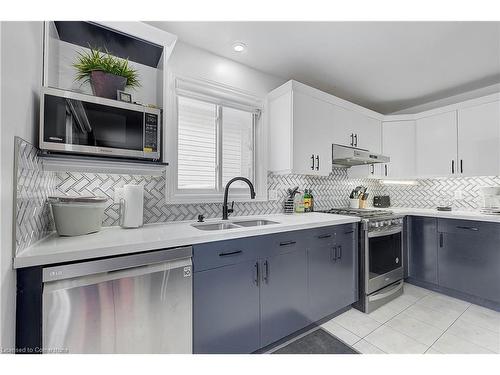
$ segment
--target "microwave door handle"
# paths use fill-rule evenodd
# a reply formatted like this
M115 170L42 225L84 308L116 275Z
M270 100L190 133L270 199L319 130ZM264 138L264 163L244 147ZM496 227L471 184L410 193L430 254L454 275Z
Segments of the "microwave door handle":
M91 133L92 131L89 121L82 104L78 101L71 99L66 99L69 109L71 113L82 133Z

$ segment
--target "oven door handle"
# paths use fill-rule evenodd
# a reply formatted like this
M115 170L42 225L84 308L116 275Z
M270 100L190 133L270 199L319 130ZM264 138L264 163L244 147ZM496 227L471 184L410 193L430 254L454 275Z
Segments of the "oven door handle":
M386 230L378 232L369 232L368 234L368 238L382 237L383 236L396 234L402 232L402 227L399 227L394 229L388 230L386 232Z
M395 287L384 293L377 294L369 296L368 299L371 302L386 298L387 297L395 293L400 290L403 286L404 282L402 279Z

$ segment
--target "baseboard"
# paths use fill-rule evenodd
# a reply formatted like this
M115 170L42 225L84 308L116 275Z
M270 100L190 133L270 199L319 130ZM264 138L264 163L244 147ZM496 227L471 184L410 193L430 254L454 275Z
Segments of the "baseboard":
M447 288L431 283L414 279L410 277L405 279L405 282L437 292L447 295L451 297L455 298L481 306L500 312L500 303L489 300L472 295Z

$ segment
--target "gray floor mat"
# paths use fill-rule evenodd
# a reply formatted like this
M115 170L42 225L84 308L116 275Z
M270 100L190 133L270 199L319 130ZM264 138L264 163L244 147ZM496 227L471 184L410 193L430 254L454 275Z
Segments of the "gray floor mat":
M320 328L298 339L275 351L271 354L359 354L353 349L324 330Z

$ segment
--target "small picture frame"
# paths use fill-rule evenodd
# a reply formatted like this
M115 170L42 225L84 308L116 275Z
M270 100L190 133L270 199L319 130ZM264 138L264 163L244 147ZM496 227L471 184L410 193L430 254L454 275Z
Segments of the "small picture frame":
M117 98L120 102L121 101L129 103L132 103L132 96L131 94L124 91L118 90L117 91Z

